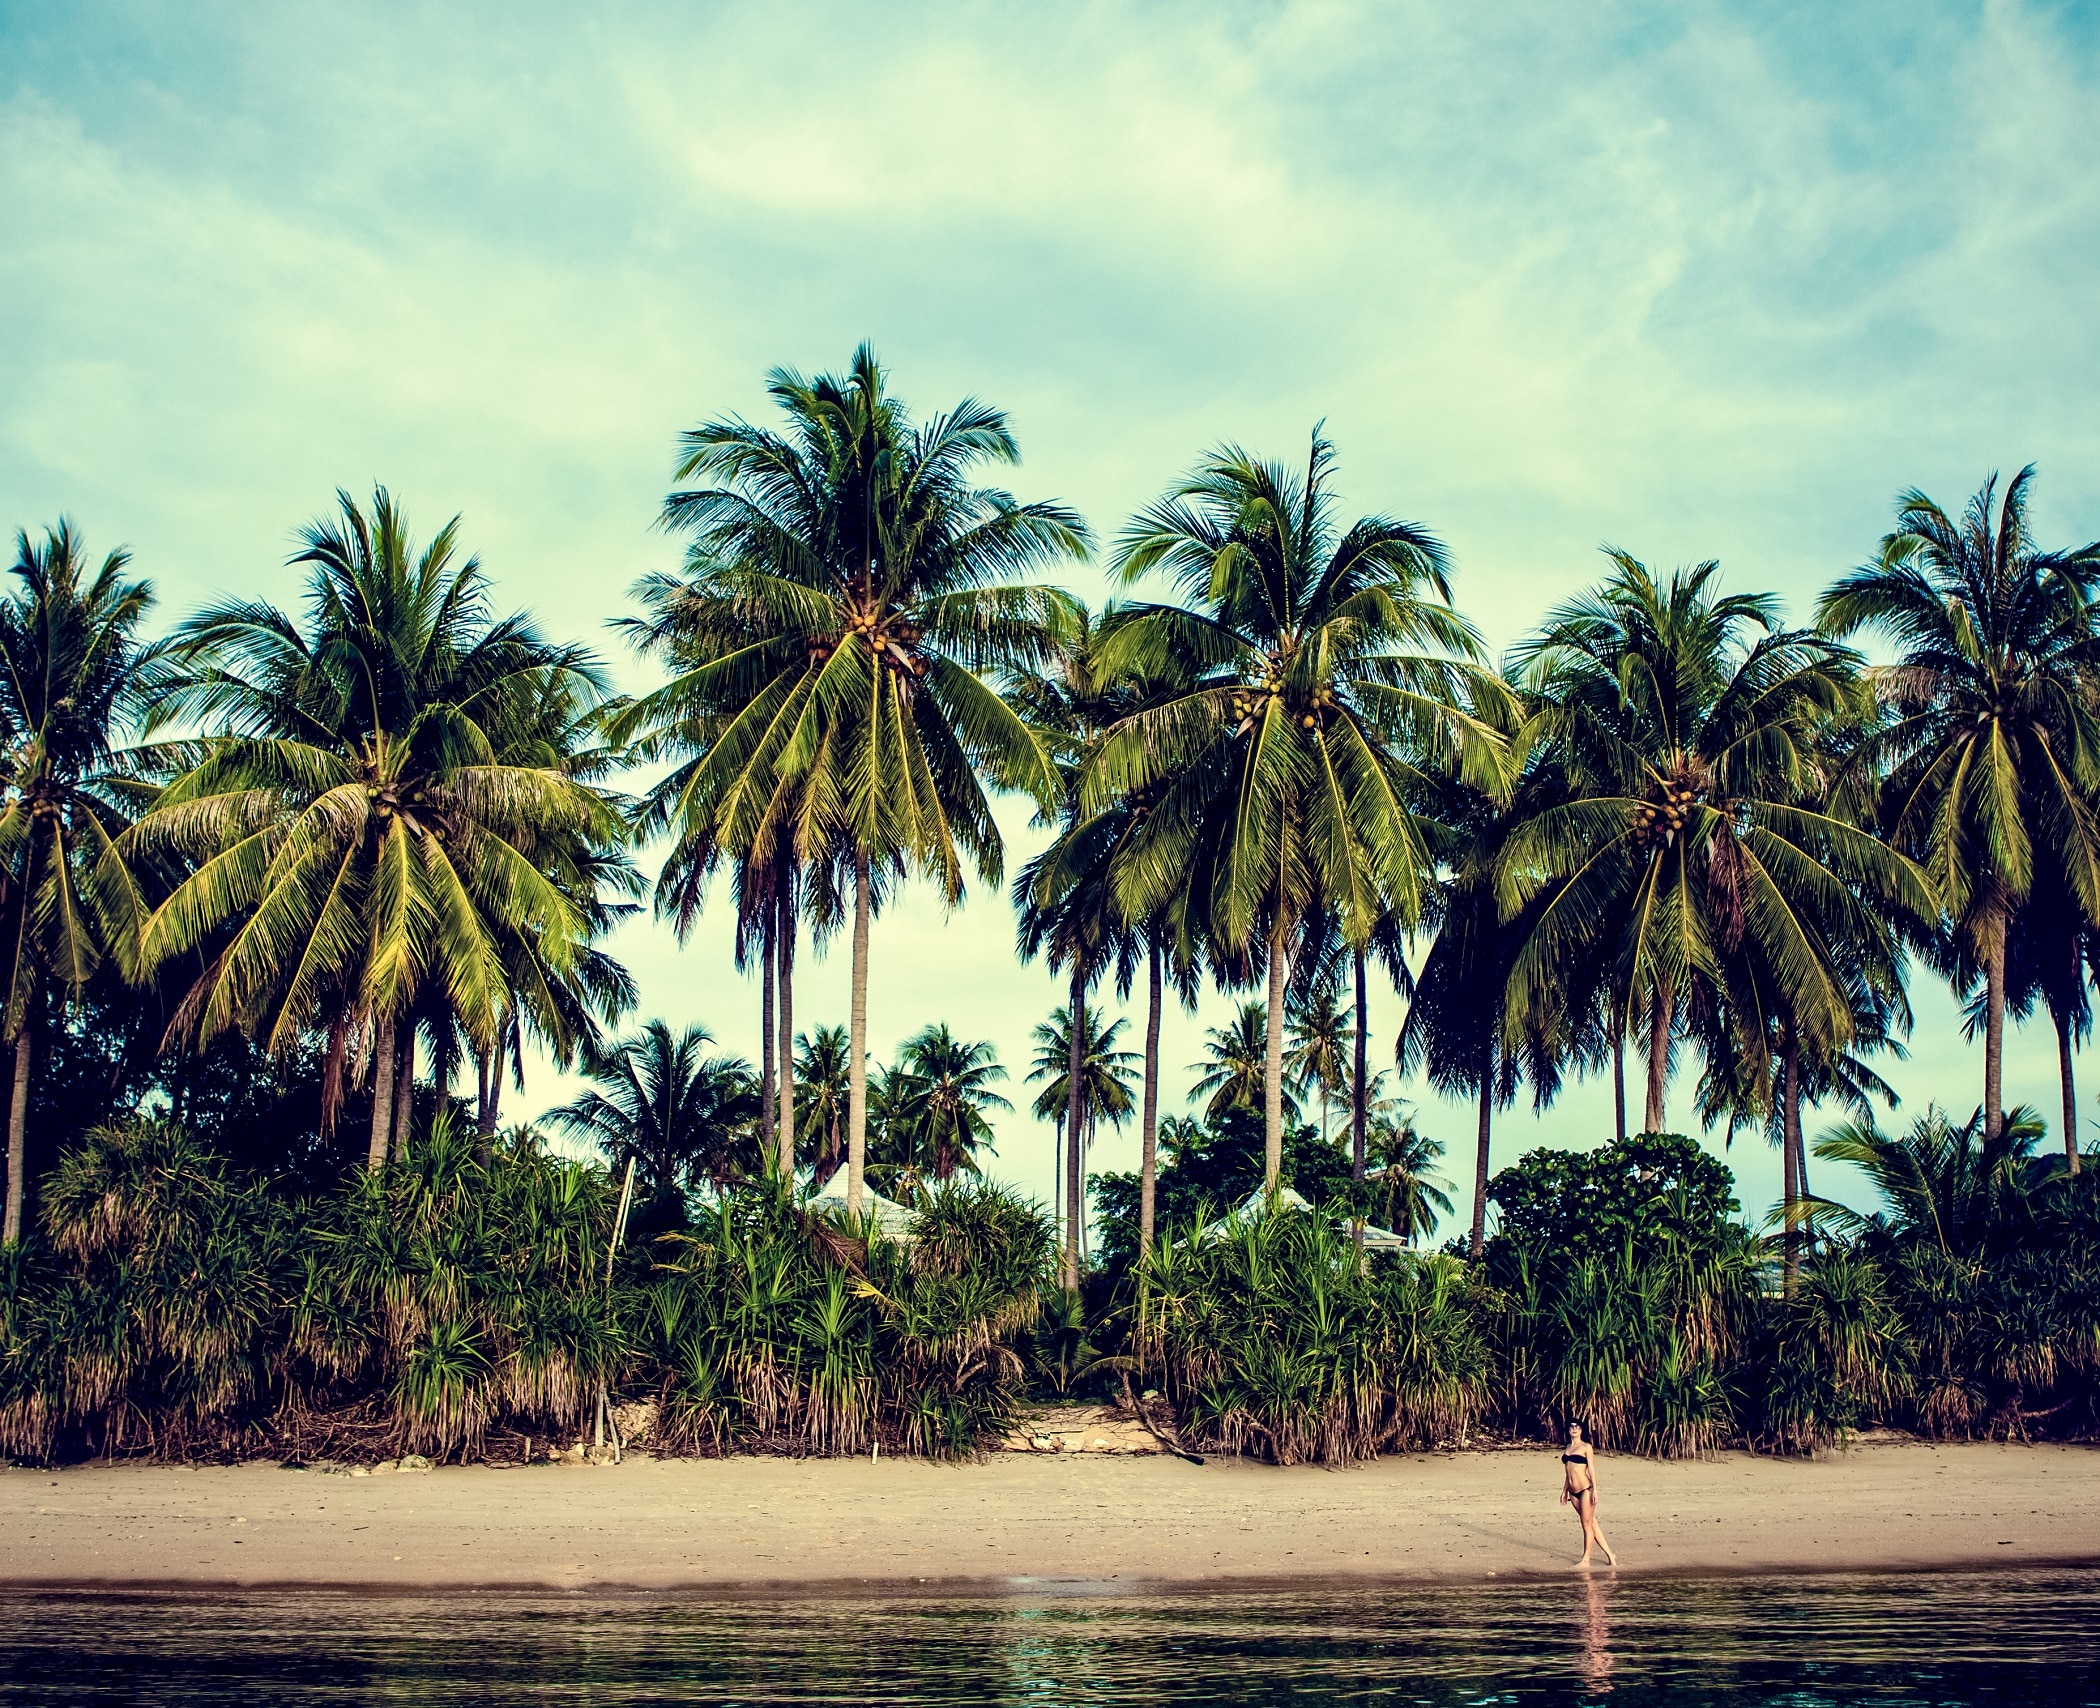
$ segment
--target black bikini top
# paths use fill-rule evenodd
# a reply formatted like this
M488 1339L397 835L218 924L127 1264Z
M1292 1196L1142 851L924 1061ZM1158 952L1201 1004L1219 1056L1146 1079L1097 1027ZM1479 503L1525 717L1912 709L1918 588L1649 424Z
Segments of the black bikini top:
M1564 1464L1575 1463L1587 1466L1589 1462L1586 1455L1576 1455L1564 1453L1561 1457Z

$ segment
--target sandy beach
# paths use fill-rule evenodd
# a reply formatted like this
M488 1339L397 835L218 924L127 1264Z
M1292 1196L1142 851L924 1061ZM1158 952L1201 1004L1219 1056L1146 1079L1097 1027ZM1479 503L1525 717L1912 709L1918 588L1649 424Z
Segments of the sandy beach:
M1000 1455L970 1466L745 1458L722 1461L631 1460L619 1466L471 1467L359 1478L259 1464L224 1468L108 1466L0 1472L0 1579L13 1585L708 1589L836 1589L948 1581L993 1587L1080 1581L1179 1586L1361 1576L1417 1578L1566 1572L1577 1547L1576 1525L1557 1504L1558 1472L1550 1452L1502 1451L1395 1457L1345 1471L1137 1458ZM1625 1571L1678 1574L1947 1568L2100 1561L2100 1448L1893 1444L1865 1445L1811 1464L1728 1454L1700 1463L1605 1460L1603 1521Z

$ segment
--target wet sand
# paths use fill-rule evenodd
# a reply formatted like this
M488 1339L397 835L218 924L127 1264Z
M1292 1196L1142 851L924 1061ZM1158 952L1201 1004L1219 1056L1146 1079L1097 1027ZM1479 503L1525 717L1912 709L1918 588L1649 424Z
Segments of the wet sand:
M940 1582L998 1588L1080 1581L1159 1587L1346 1577L1423 1578L1566 1573L1580 1544L1550 1451L1405 1455L1342 1471L1152 1458L1003 1454L970 1466L745 1458L714 1462L632 1459L620 1466L465 1467L360 1478L258 1464L226 1468L107 1466L0 1472L0 1580L15 1586L339 1586L357 1588L833 1590ZM1625 1571L1674 1574L2005 1567L2100 1562L2100 1447L1871 1444L1809 1464L1729 1454L1695 1464L1603 1459L1601 1520Z

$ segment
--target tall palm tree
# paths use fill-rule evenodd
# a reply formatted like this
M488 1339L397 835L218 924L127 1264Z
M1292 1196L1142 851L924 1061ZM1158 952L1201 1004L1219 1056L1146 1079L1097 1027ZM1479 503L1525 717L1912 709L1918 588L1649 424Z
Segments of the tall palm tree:
M666 625L680 638L671 681L637 702L614 730L677 763L650 799L652 819L685 838L739 851L782 841L804 867L843 856L854 871L848 1205L858 1208L866 1138L866 1009L870 925L877 868L929 874L950 902L961 898L966 860L988 884L999 879L1004 851L983 784L1029 792L1047 811L1057 799L1056 773L1044 744L985 678L1047 661L1073 617L1067 596L1022 578L1042 566L1085 555L1087 533L1076 512L971 484L980 464L1017 462L1019 451L1002 412L970 399L914 428L866 344L843 376L809 379L783 368L769 375L769 393L786 420L779 433L731 417L686 432L675 478L698 483L666 498L663 524L691 537L684 575L644 582L642 641Z
M1431 860L1407 801L1426 763L1462 763L1483 783L1499 766L1499 742L1465 710L1479 649L1475 633L1449 604L1448 567L1441 544L1422 526L1375 515L1341 527L1332 490L1333 450L1316 429L1302 474L1228 446L1212 454L1168 494L1134 518L1120 537L1115 566L1126 582L1164 571L1191 604L1130 606L1107 649L1111 666L1145 669L1191 659L1199 670L1183 693L1123 720L1088 767L1087 808L1136 789L1157 794L1118 877L1128 914L1145 918L1179 892L1197 899L1209 938L1226 951L1258 958L1268 981L1264 1102L1267 1182L1273 1191L1280 1177L1284 1114L1284 994L1307 918L1332 909L1358 944L1384 912L1415 913Z
M1537 700L1536 740L1549 745L1568 795L1531 814L1511 836L1499 872L1505 918L1536 900L1536 914L1510 969L1511 1006L1518 1014L1567 1011L1570 991L1607 977L1613 1029L1634 1020L1647 1030L1646 1131L1661 1131L1672 1051L1689 1013L1702 1004L1723 1005L1746 963L1763 967L1797 1025L1844 1046L1854 1015L1844 975L1818 918L1864 921L1870 903L1925 918L1933 911L1931 891L1916 867L1832 804L1843 772L1829 738L1863 715L1855 657L1828 636L1781 627L1771 595L1721 593L1712 561L1659 578L1628 554L1612 551L1610 580L1550 612L1544 627L1513 654L1521 685Z
M141 957L149 971L195 957L203 963L180 1019L198 1044L236 1026L283 1054L315 1027L328 1033L324 1104L332 1120L352 1049L372 1066L371 1168L383 1165L402 1118L420 1001L436 996L484 1050L521 1016L550 1033L570 1028L547 986L575 974L594 934L593 901L567 881L626 840L624 816L602 791L516 736L537 697L587 701L602 693L596 664L582 648L547 643L524 616L493 617L479 560L456 563L457 517L415 551L402 509L380 487L369 518L349 493L338 493L339 516L310 524L291 563L309 568L304 623L263 602L210 606L181 625L168 656L182 667L154 707L155 725L192 718L210 733L171 750L183 767L124 841L142 857L179 856L193 868L144 925Z
M1343 1046L1351 1059L1342 1067L1340 1083L1348 1089L1352 1179L1360 1184L1365 1179L1372 1095L1379 1076L1369 1068L1369 973L1374 959L1403 1000L1412 1003L1416 991L1408 960L1408 932L1400 917L1389 910L1373 921L1366 942L1353 944L1343 935L1334 914L1326 911L1309 923L1294 982L1299 1002L1325 990L1333 1001L1347 985L1353 998L1353 1017L1342 1021Z
M1094 749L1118 702L1117 685L1101 668L1098 627L1083 608L1047 670L1015 681L1011 689L1014 705L1043 737L1056 765L1060 788L1060 831L1047 848L1024 866L1015 883L1017 953L1025 960L1043 953L1051 971L1066 973L1068 988L1066 1039L1069 1055L1062 1078L1069 1104L1060 1123L1061 1201L1071 1207L1064 1233L1064 1274L1067 1291L1078 1285L1083 1226L1083 1147L1065 1138L1084 1131L1082 1099L1087 1082L1080 1055L1093 1029L1087 993L1111 967L1126 994L1143 944L1120 907L1113 881L1114 863L1134 815L1124 801L1092 815L1081 811L1076 793L1080 763Z
M2070 1171L2080 1171L2074 1051L2092 1030L2091 981L2100 964L2100 929L2088 918L2055 862L2041 858L2027 899L2010 927L2006 945L2003 1004L2007 1016L2024 1023L2038 1002L2048 1014L2057 1039L2061 1118ZM1964 1021L1964 1035L1972 1040L1984 1032L1988 1016L1988 989L1970 955L1961 953L1958 941L1950 941L1935 959L1959 988L1972 991Z
M1108 1022L1096 1011L1081 1007L1074 1025L1074 1008L1061 1005L1032 1030L1036 1049L1026 1083L1043 1086L1032 1107L1037 1118L1057 1122L1064 1181L1063 1202L1066 1224L1064 1283L1067 1292L1077 1288L1083 1251L1087 1195L1085 1157L1101 1121L1120 1128L1137 1107L1131 1093L1132 1069L1140 1058L1118 1042L1128 1023L1122 1017Z
M476 1060L479 1096L478 1126L485 1154L497 1127L505 1055L516 1087L523 1089L523 1047L529 1038L566 1070L584 1043L596 1041L635 1008L640 994L631 973L599 945L620 922L635 915L646 884L625 845L583 836L556 822L551 835L534 835L520 826L515 846L574 902L582 923L583 943L556 946L568 954L563 966L553 965L535 937L515 934L505 943L507 988L529 992L528 1000L512 1002L507 1022L499 1021L493 1052L431 986L422 1001L432 1031L434 1072L448 1072L447 1042ZM507 716L490 718L489 731L500 764L547 769L603 793L623 759L602 740L602 719L610 708L587 677L556 673L544 677L533 692L507 696ZM624 813L632 809L621 796L608 796Z
M916 1106L913 1123L915 1161L936 1181L946 1182L959 1170L977 1172L977 1153L992 1151L989 1110L1012 1108L1010 1101L991 1088L1008 1077L991 1041L967 1041L956 1036L944 1022L928 1025L904 1043L899 1062L911 1080Z
M1844 576L1823 595L1818 621L1837 638L1873 630L1891 644L1898 656L1871 676L1888 713L1876 754L1885 770L1881 819L1889 839L1928 870L1953 931L1985 976L1984 1110L1986 1137L1995 1143L2003 1126L2003 1041L2009 940L2034 892L2038 867L2053 867L2086 920L2100 919L2100 829L2091 800L2100 779L2100 730L2089 685L2100 651L2091 610L2100 542L2063 554L2038 550L2026 519L2031 464L1998 492L1994 474L1956 520L1916 489L1898 498L1897 521L1873 561ZM2065 1131L2067 1153L2076 1160L2075 1130Z
M581 1064L593 1087L542 1117L552 1127L595 1142L616 1169L632 1159L652 1197L674 1197L703 1180L722 1185L757 1172L769 1161L754 1138L759 1106L757 1078L743 1058L705 1053L715 1041L708 1029L694 1024L675 1037L663 1019L652 1019L636 1034L585 1049Z
M1804 1135L1804 1109L1834 1100L1867 1119L1876 1100L1893 1108L1896 1094L1866 1058L1883 1051L1900 1058L1911 1017L1901 979L1901 967L1886 920L1869 913L1834 919L1813 909L1813 898L1807 898L1809 922L1846 989L1847 1024L1841 1034L1801 1022L1777 974L1752 951L1731 963L1723 1001L1694 1011L1692 1027L1706 1061L1698 1103L1705 1123L1726 1122L1731 1140L1738 1124L1762 1124L1782 1154L1784 1275L1789 1295L1797 1279L1801 1239L1808 1226L1808 1156Z
M3 1028L14 1055L1 1246L21 1239L26 1165L25 1131L38 1010L45 993L78 994L113 951L120 968L130 962L144 907L116 842L137 802L135 773L121 746L134 710L149 703L162 685L155 654L137 635L153 597L147 582L127 578L128 553L115 550L95 568L69 522L62 520L37 543L18 531L12 572L20 589L0 602L0 920L10 959Z

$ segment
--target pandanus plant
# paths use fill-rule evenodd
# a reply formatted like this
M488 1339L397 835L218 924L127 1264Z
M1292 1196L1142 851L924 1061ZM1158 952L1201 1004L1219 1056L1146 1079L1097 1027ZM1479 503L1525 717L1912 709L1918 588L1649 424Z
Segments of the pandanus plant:
M1491 1393L1491 1360L1465 1266L1445 1256L1395 1256L1363 1261L1346 1230L1329 1218L1273 1204L1228 1224L1197 1221L1170 1228L1139 1266L1150 1303L1134 1349L1137 1360L1181 1410L1183 1439L1193 1446L1289 1463L1349 1463L1383 1452L1463 1440L1485 1413Z

